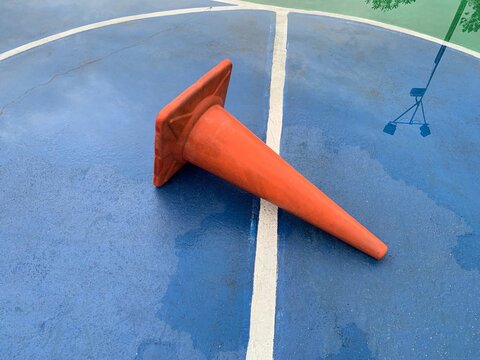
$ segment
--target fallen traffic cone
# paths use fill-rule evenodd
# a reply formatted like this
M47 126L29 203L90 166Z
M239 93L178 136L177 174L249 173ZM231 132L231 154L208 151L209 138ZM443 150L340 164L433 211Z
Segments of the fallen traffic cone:
M154 177L154 186L161 186L171 178L186 162L190 162L236 185L245 190L269 201L289 212L322 229L376 259L380 259L387 253L387 246L311 183L264 143L227 111L223 109L233 63L225 59L159 112L156 122Z

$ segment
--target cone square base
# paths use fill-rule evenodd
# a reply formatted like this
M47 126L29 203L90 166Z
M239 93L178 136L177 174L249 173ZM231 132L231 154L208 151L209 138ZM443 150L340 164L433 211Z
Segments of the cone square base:
M155 132L155 144L154 173L153 182L155 186L159 187L166 183L186 162L183 158L183 148L186 141L191 130L201 115L211 107L215 105L224 106L232 68L232 64L230 60L223 60L182 93L159 112L156 119Z

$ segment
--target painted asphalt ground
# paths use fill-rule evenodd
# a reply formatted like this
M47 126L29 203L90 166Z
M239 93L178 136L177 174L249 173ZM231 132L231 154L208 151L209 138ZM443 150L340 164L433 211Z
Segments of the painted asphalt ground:
M478 184L480 136L478 90L480 83L480 62L470 56L448 49L424 100L426 115L433 135L422 138L418 126L399 125L394 137L382 132L384 125L395 118L415 101L408 95L411 88L425 86L439 46L423 40L360 24L320 17L290 14L289 32L282 143L282 155L304 174L387 243L390 249L384 261L376 262L309 225L283 212L279 215L279 270L275 340L275 354L277 359L419 359L475 359L480 357L480 246L479 188Z
M260 137L265 138L274 25L274 13L238 11L230 14L212 13L153 19L99 29L45 45L2 62L1 104L5 104L1 125L1 180L0 252L5 255L1 264L0 316L2 320L0 358L13 358L143 359L153 354L161 358L204 359L244 358L248 339L258 205L257 199L192 166L188 166L161 190L151 186L155 114L175 96L216 63L227 56L236 63L228 103L229 109Z
M17 0L0 2L0 46L0 52L6 51L29 42L76 27L96 22L119 17L151 12L218 5L221 3L205 0L186 0L164 1L139 0L135 1L121 0L114 1L108 0L86 0L79 2L61 2L53 0L38 1Z
M146 20L104 28L54 42L1 62L0 104L4 105L0 125L0 197L0 252L7 255L1 265L0 315L5 325L0 332L1 358L228 358L244 358L248 339L258 200L194 167L188 165L164 189L151 187L153 124L156 112L219 59L231 57L235 66L226 107L260 137L265 138L274 24L274 13L237 11L230 13L196 14ZM399 127L393 137L382 132L383 126L410 105L409 88L424 85L439 45L377 28L320 17L290 14L282 155L390 245L390 254L378 263L281 211L279 225L279 274L274 358L357 358L477 358L479 354L478 191L474 181L478 168L478 103L474 96L480 80L478 59L448 50L424 104L433 135L422 139L417 127Z
M461 0L398 0L394 1L378 0L369 1L363 0L252 0L256 3L299 9L324 11L332 13L355 16L361 18L374 20L412 30L433 36L443 40ZM480 51L480 32L463 32L460 25L450 41L476 51ZM475 12L472 6L475 1L469 1L464 15L468 18ZM373 9L374 5L387 6L397 4L397 8L387 10Z

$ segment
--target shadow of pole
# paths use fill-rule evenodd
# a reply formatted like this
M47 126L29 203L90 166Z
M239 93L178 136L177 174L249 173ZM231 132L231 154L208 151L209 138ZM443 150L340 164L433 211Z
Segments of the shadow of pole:
M420 125L420 136L425 137L431 135L431 131L426 119L423 100L438 67L448 46L442 44L434 60L434 65L429 78L425 87L421 88L412 88L410 91L410 96L415 98L415 103L393 120L388 122L383 129L384 132L390 135L394 135L398 125ZM465 10L468 0L461 0L461 1L444 40L445 44L449 42L454 32L460 21L461 17ZM421 120L416 120L416 117L420 110L421 116ZM403 117L411 112L411 117L406 119Z

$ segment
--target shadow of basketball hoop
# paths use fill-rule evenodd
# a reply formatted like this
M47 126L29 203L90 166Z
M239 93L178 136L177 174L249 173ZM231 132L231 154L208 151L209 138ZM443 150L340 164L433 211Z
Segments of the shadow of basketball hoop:
M437 69L439 64L442 59L447 47L446 45L442 45L439 50L434 61L434 65L427 83L425 87L421 88L412 88L410 91L410 96L415 98L415 103L412 105L392 121L390 121L383 127L383 132L390 135L394 135L398 125L408 125L419 126L421 136L424 137L431 135L430 127L426 120L425 111L423 100ZM444 39L445 43L449 42L465 10L468 0L461 0L448 31ZM417 121L417 114L421 113L421 118ZM410 118L405 116L411 114Z

